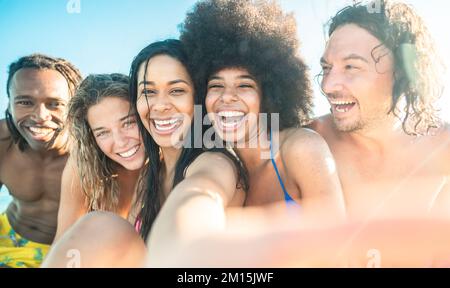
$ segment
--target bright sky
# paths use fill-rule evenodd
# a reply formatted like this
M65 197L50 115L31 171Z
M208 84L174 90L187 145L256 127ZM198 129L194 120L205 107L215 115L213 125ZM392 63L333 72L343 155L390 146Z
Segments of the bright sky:
M85 76L91 73L106 73L119 72L128 74L132 59L140 50L151 42L168 38L178 37L178 26L183 20L187 11L191 9L196 0L169 0L165 1L145 0L0 0L0 114L1 119L7 106L6 83L8 65L21 56L37 52L65 58L75 64ZM299 37L302 43L301 52L304 58L311 68L311 77L319 72L319 60L325 45L323 24L340 9L354 1L348 0L283 0L279 2L285 11L292 11L297 18ZM412 4L425 19L441 51L445 52L450 51L450 38L444 25L448 21L449 2L442 0L403 0ZM329 108L316 86L316 115L325 114ZM447 94L442 101L443 115L450 122L450 100ZM447 66L450 67L450 57L444 53Z

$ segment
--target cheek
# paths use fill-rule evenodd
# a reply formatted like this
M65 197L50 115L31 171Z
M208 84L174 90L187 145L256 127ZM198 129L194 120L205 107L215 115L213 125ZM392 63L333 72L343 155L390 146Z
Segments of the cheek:
M251 112L257 114L260 112L260 103L261 105L260 96L256 93L247 93L241 98L247 107L248 107L250 113Z
M217 99L217 97L213 96L209 94L208 94L205 99L205 106L207 113L211 113L214 112L214 104Z
M66 108L62 108L52 112L50 112L53 116L59 118L59 119L63 119L66 118L67 114L66 111L67 113L67 108L65 107Z
M190 117L192 118L194 113L194 98L192 94L189 94L184 97L180 98L177 106L178 106L179 113L180 112L186 114Z
M104 154L109 155L110 153L111 148L111 144L109 140L107 139L97 139L96 137L96 142L99 148Z
M137 111L140 118L142 122L143 122L146 126L148 117L150 104L145 101L145 99L140 99L137 103Z
M130 138L136 141L142 142L141 141L141 139L139 130L137 126L132 129L130 129L129 133L126 135Z

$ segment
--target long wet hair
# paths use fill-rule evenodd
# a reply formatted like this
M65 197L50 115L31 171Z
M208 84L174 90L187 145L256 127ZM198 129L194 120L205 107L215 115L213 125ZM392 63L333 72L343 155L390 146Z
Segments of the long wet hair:
M151 229L153 223L161 207L162 199L162 189L161 172L163 169L164 161L161 157L160 152L160 147L154 140L144 126L142 121L136 111L138 125L142 136L145 148L149 158L149 167L146 173L146 187L141 199L143 204L139 217L141 224L140 234L143 239L146 239ZM175 59L181 63L191 76L191 69L188 62L186 54L180 41L171 39L153 43L141 50L132 63L130 73L130 92L132 104L137 112L138 80L138 74L140 66L143 62L147 66L150 59L159 55L166 55ZM192 142L183 149L175 167L175 173L172 188L174 187L184 179L186 168L202 153L207 150L203 147L199 148L193 145L195 135L193 127L194 121L191 122L190 137L185 138ZM239 184L244 190L248 189L246 173L243 167L236 158L224 149L211 149L210 151L220 151L229 157L235 164L238 170ZM194 96L194 103L200 105L201 101L195 91ZM197 137L203 137L202 133L198 133ZM202 117L205 115L202 106Z
M406 133L412 135L419 135L427 133L430 129L439 127L440 121L435 104L442 94L443 90L442 76L445 68L435 49L434 42L421 17L409 5L388 0L377 0L366 5L360 3L347 7L338 12L329 22L329 37L338 28L348 24L354 24L364 29L383 43L392 53L395 65L393 94L391 108L389 112L401 119L403 128ZM400 117L397 110L401 99L405 100L405 106ZM381 47L375 47L372 53L373 58L375 50ZM378 8L380 11L371 11ZM379 59L374 59L377 64Z
M129 89L129 80L128 76L121 74L92 74L85 78L77 90L76 95L69 101L68 116L67 120L73 144L72 149L72 156L76 160L77 171L81 181L82 190L86 197L86 206L89 211L99 210L108 211L116 211L119 200L119 196L120 192L116 176L116 170L117 164L103 153L96 143L95 137L88 123L87 117L88 111L92 106L96 105L104 99L110 97L116 97L130 102Z
M7 90L8 99L10 99L10 87L12 79L17 71L27 68L40 70L47 69L53 70L58 72L66 79L71 97L75 94L76 89L82 79L81 73L76 67L65 59L52 57L41 54L31 54L33 55L25 56L20 58L9 66L6 90ZM14 144L18 145L20 151L24 151L28 146L27 142L17 129L14 123L13 118L8 107L5 112L5 117L8 129Z

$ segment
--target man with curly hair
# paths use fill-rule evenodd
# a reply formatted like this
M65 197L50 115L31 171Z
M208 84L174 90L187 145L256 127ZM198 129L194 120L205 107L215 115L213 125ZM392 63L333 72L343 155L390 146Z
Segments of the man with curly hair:
M321 87L331 106L331 113L316 120L311 126L326 139L336 160L349 214L358 219L364 219L427 215L431 212L450 214L450 187L448 178L450 174L450 127L439 120L434 105L442 90L442 68L429 33L422 20L410 6L402 3L378 0L380 11L374 11L361 3L341 10L330 20L329 39L321 61L322 71Z
M7 83L7 92L9 103L6 113L6 119L0 120L0 186L5 185L13 199L4 213L0 215L0 266L17 267L38 267L46 253L55 235L61 184L61 177L68 155L68 136L64 128L67 104L81 79L78 69L66 60L39 54L34 54L19 59L10 65Z

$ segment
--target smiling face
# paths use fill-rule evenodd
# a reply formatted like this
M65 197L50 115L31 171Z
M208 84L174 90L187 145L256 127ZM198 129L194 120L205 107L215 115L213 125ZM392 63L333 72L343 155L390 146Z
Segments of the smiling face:
M130 115L130 103L127 101L118 97L109 96L103 99L98 103L89 108L87 114L87 120L97 144L101 151L109 158L128 170L137 170L141 168L145 161L145 153L136 120L134 115Z
M161 147L175 147L184 139L191 125L194 112L194 87L191 78L183 64L174 58L166 55L157 55L149 60L145 70L145 62L141 64L138 73L137 110L140 117L145 127L157 144Z
M330 38L321 62L323 72L322 89L331 105L331 111L338 130L345 132L350 132L373 126L381 120L386 118L391 106L394 81L394 65L392 53L376 38L364 29L354 24L347 24L334 31Z
M70 97L70 93L67 81L59 72L48 69L35 69L25 68L17 71L13 77L10 86L10 97L9 109L11 113L15 127L33 150L48 150L61 148L66 143L66 136L60 133L64 125L67 106Z
M253 131L257 131L257 121L260 110L260 89L255 79L246 69L240 68L227 68L219 71L210 77L207 88L208 87L206 99L206 108L211 121L214 123L214 127L221 138L228 142L235 142L242 143L254 137Z

